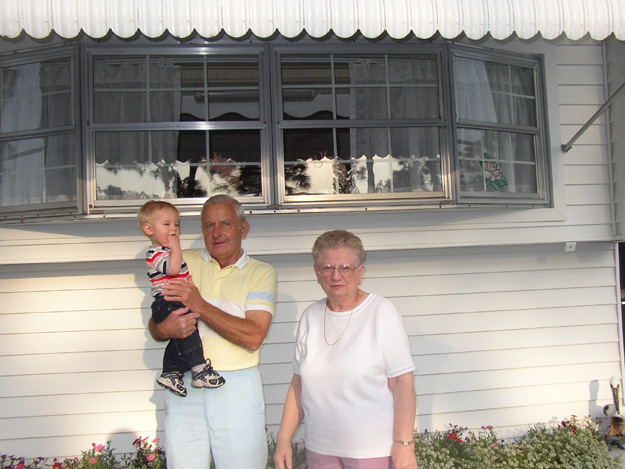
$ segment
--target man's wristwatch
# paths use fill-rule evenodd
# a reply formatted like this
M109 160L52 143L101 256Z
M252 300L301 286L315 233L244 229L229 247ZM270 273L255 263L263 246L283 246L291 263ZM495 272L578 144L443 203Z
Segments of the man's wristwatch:
M406 439L407 440L394 440L395 443L405 446L407 446L414 443L414 440L410 440Z

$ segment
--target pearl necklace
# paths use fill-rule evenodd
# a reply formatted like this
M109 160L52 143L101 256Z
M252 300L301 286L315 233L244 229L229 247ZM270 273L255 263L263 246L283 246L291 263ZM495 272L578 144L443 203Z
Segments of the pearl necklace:
M329 343L326 334L326 321L327 307L327 303L326 303L324 311L324 339L327 345L329 346L333 346L337 344L343 336L351 320L355 307L354 308L350 313L347 323L342 332L338 338L334 343Z

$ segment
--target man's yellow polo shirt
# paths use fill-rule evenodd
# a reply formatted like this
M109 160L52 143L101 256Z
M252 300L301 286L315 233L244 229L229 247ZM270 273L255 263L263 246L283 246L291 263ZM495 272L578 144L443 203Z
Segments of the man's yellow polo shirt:
M244 318L247 311L254 310L264 310L274 315L276 299L276 273L272 266L249 257L244 253L235 264L222 269L216 260L212 259L206 249L183 250L183 256L189 268L193 281L206 301L212 305L234 316ZM259 351L251 351L228 341L216 333L200 320L198 327L204 350L204 356L211 359L213 367L219 371L236 370L248 368L258 365L259 359Z

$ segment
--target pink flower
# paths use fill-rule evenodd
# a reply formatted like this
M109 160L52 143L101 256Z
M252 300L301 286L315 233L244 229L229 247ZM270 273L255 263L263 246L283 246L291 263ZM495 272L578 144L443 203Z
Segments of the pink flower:
M484 164L485 178L494 182L500 180L503 176L503 172L502 168L500 164L496 162L486 161Z
M104 445L100 444L99 443L96 447L95 445L95 451L100 452L105 448Z
M148 455L146 459L149 461L151 461L155 459L155 455L152 453Z
M159 442L159 438L154 438L153 441L154 444L157 444Z
M92 457L89 462L91 463L89 464L96 464L98 460L98 458L96 457Z
M62 469L62 466L60 462L55 462L53 465L53 469Z
M22 469L24 468L24 464L25 463L21 462L16 466L16 469Z

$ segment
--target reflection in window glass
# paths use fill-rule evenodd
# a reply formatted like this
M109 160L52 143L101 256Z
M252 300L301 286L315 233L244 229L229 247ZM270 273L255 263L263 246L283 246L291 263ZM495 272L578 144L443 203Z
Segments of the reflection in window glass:
M286 188L289 195L315 194L319 195L416 192L442 191L442 175L440 158L438 129L416 128L359 128L355 129L336 129L284 130Z
M258 130L231 131L163 131L135 132L97 132L96 137L96 166L97 196L99 200L166 199L207 197L217 192L228 193L237 196L257 196L261 193L260 134Z

